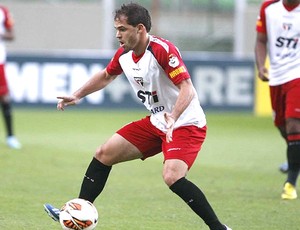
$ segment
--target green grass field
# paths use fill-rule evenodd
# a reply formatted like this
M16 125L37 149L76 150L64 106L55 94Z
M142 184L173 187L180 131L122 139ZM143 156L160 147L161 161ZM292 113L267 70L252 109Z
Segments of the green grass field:
M82 178L97 146L103 142L121 126L133 120L145 116L142 112L83 110L78 107L59 112L54 109L29 109L15 108L14 112L16 133L24 146L22 150L11 150L5 145L2 121L0 127L3 137L0 141L0 230L60 230L60 225L49 218L43 210L43 204L48 202L60 207L67 200L77 197ZM281 201L280 196L285 176L278 171L278 167L285 159L285 144L273 126L271 118L257 118L250 114L222 113L207 113L208 125L208 133L206 142L188 176L190 180L196 183L204 192L221 220L235 230L300 230L300 201ZM138 229L165 230L198 230L207 228L197 216L174 194L166 186L161 178L162 156L158 155L144 162L139 160L114 166L110 178L104 191L95 202L100 217L97 229L114 230L134 230Z

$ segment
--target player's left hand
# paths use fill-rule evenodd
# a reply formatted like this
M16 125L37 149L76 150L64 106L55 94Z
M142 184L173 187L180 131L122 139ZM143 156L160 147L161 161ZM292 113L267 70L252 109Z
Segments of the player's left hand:
M172 137L175 121L175 119L170 115L172 114L166 113L164 115L165 120L167 124L166 125L167 129L166 138L167 143L169 143L173 141Z

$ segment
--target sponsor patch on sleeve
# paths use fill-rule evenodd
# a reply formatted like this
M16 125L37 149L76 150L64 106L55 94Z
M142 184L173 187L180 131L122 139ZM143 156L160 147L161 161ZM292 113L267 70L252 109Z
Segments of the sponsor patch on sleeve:
M177 56L173 54L170 54L169 57L169 66L173 67L174 68L175 68L180 64Z
M177 76L182 73L187 72L186 68L184 66L180 66L180 67L176 69L169 73L169 75L172 79L173 78Z

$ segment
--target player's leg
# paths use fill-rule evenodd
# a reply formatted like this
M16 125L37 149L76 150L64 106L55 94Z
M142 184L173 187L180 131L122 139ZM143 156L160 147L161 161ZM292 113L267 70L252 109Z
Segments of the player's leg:
M276 126L279 131L281 136L287 144L286 124L285 121L285 102L283 94L282 86L280 85L278 86L270 86L270 96L274 122L275 128ZM279 170L284 173L287 173L288 169L288 165L287 161L286 161L279 166Z
M120 135L116 133L105 143L97 149L95 156L90 163L88 167L82 183L80 192L79 197L93 202L102 191L105 185L112 167L112 165L122 162L141 158L143 156L138 149L132 144Z
M294 185L295 186L296 184L300 169L300 119L293 118L289 118L288 120L287 118L288 141L288 146L287 155L289 167L288 173L288 177L287 181Z
M102 191L109 175L112 165L122 162L141 158L143 159L161 152L161 140L155 133L156 129L151 125L149 116L138 121L132 122L124 126L113 135L107 142L97 149L95 156L91 162L84 177L79 197L93 202Z
M87 169L81 185L80 193L79 194L79 198L85 199L92 202L99 196L105 186L107 180L113 164L128 160L136 159L142 157L138 149L125 139L118 134L114 134L108 141L98 148L94 157L90 163ZM53 220L59 221L60 210L50 204L45 204L44 209Z
M297 198L296 185L300 170L300 119L295 119L289 118L291 119L287 119L287 126L291 126L294 131L289 134L288 135L288 143L287 152L288 166L287 179L284 185L283 191L281 195L282 199L292 200Z
M187 172L188 167L186 163L180 160L174 160L166 160L164 165L163 174L164 180L171 190L176 194L186 203L187 203L190 208L212 229L217 230L221 230L221 229L225 230L226 228L218 219L214 211L205 196L203 192L195 184L188 180L185 176Z
M299 111L300 105L300 79L298 79L288 83L285 85L286 99L286 113L285 111L286 123L287 142L288 146L287 149L288 169L288 173L286 182L283 189L282 198L285 199L297 199L296 186L297 179L300 171L300 109Z
M138 121L130 123L124 126L113 135L107 142L97 149L95 156L88 167L81 186L79 197L93 202L102 191L108 178L112 165L126 161L140 158L144 159L161 152L161 140L155 133L156 129L151 125L149 117L147 117ZM52 218L57 221L59 220L59 214L60 210L49 204L44 205L45 210L49 215Z
M182 130L178 129L173 132L173 142L167 145L164 141L163 147L165 159L163 170L163 178L165 182L174 193L178 195L181 199L185 201L192 210L208 225L211 230L222 230L230 229L220 222L213 209L200 188L186 178L187 172L192 165L205 138L206 128L200 129L196 127L191 127L191 129L186 127Z
M281 125L283 126L277 127L280 133L282 138L283 138L286 143L287 143L287 136L286 132L285 125ZM281 165L280 163L279 170L280 171L283 173L287 173L288 171L288 162L287 161L283 162Z
M5 73L5 69L4 64L0 65L0 100L2 112L3 117L5 126L7 139L6 138L7 145L11 148L18 149L22 148L20 143L14 135L13 131L12 112L11 104L9 94L8 84L7 83Z

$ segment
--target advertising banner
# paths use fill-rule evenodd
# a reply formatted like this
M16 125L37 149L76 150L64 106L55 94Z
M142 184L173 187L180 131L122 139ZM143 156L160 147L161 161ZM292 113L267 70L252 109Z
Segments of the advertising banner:
M12 54L8 56L6 68L12 99L16 105L33 105L37 106L55 105L57 102L56 96L69 95L81 86L85 82L97 71L106 67L112 56L100 56L73 54L40 54L36 55L24 54ZM184 54L183 58L191 75L202 106L206 109L213 110L224 110L253 111L254 103L254 87L255 77L254 64L251 59L239 60L224 56L209 56ZM108 87L103 90L93 93L82 100L81 107L95 105L104 108L142 108L141 102L133 95L129 83L124 75L120 75L117 79L112 82Z

